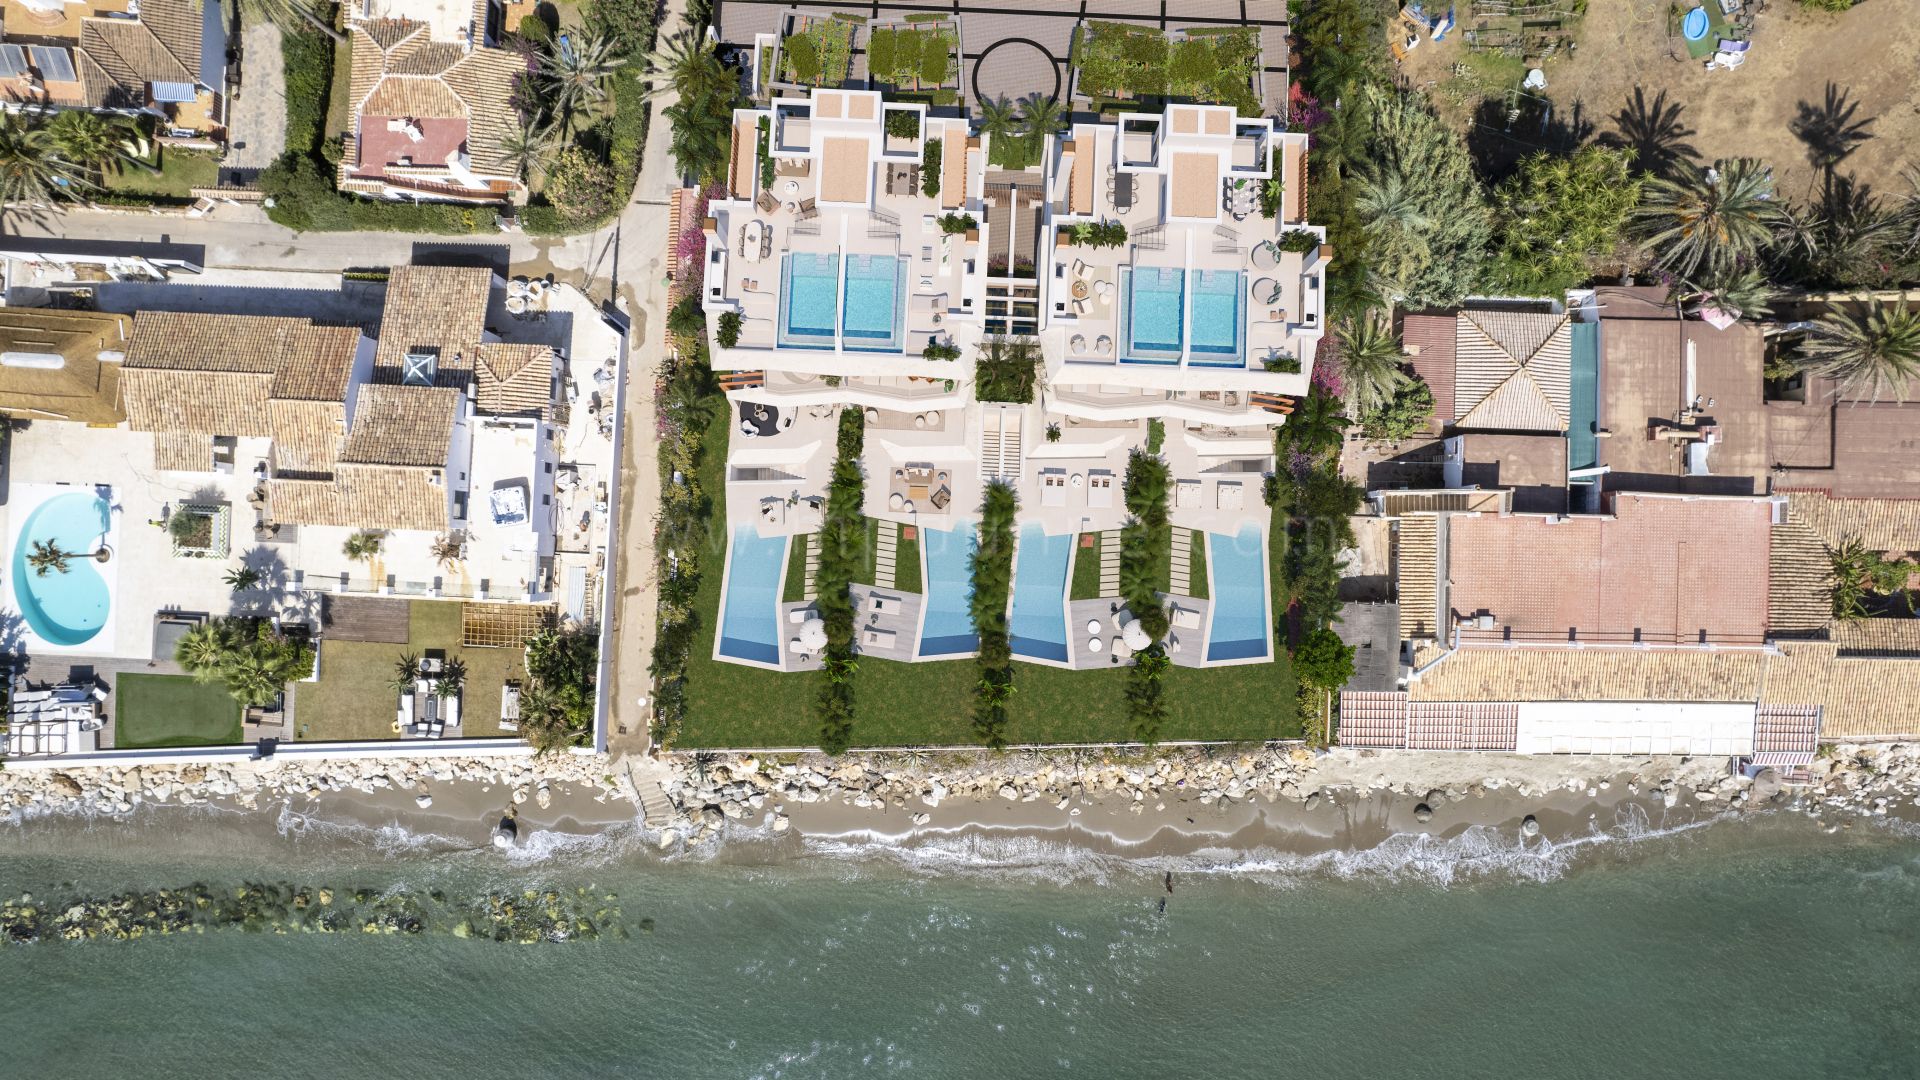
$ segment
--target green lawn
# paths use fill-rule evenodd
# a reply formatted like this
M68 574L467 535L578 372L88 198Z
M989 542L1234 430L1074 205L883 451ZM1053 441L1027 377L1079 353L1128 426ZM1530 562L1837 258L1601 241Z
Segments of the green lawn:
M777 672L715 661L712 656L721 598L722 566L710 557L696 599L696 637L688 667L688 713L676 745L682 748L815 745L819 736L812 710L820 676ZM979 668L972 659L913 664L861 657L855 686L854 746L975 744L969 713ZM1207 669L1173 668L1167 678L1168 719L1160 734L1164 740L1206 739L1244 741L1298 737L1292 667L1283 656L1278 662ZM1007 737L1011 743L1127 741L1131 726L1124 700L1124 669L1079 672L1017 662ZM722 413L708 429L700 471L704 489L715 493L718 512L730 423ZM715 522L715 536L728 535L724 523Z
M1190 585L1191 595L1197 599L1208 599L1210 595L1206 551L1206 533L1200 529L1191 532L1190 557Z
M109 172L104 179L104 187L111 193L170 197L188 199L193 188L216 186L219 165L218 158L206 154L188 151L159 150L159 173L151 173L135 164L123 164L117 174Z
M920 558L920 548L917 529L911 539L907 539L903 530L897 546L896 563L893 585L895 589L906 592L919 593L922 588Z
M351 79L351 40L334 43L334 54L324 130L324 139L335 139L345 132L349 124L352 102Z
M858 575L854 580L856 584L876 585L876 568L879 530L883 524L877 519L867 519L866 525L865 549L862 554L861 567ZM895 527L889 523L887 527Z
M415 600L410 603L410 641L406 644L322 640L319 682L295 684L295 739L306 741L356 741L393 739L397 696L389 684L397 660L406 653L421 655L432 648L463 659L469 669L461 703L462 733L468 738L506 735L497 727L504 681L524 677L522 649L463 647L460 602Z
M808 547L814 538L810 533L794 536L788 547L787 562L782 594L782 603L798 603L804 599L805 585L805 567Z
M223 684L205 684L183 675L131 673L118 675L114 696L114 749L236 745L242 741L242 716L240 704L231 697Z
M1098 533L1082 533L1076 539L1070 596L1071 600L1099 599L1099 587L1100 542ZM1091 545L1086 544L1088 539L1092 541Z

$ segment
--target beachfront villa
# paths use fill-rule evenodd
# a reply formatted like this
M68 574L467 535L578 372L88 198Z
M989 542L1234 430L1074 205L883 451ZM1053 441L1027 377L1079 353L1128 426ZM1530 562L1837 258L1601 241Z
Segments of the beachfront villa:
M489 268L402 266L362 296L372 318L362 322L197 310L161 291L132 316L0 307L0 408L15 420L0 528L8 543L1 603L18 616L5 628L6 651L27 683L81 687L97 714L91 723L17 726L9 753L40 754L167 744L168 733L125 712L143 701L212 709L215 724L188 740L207 745L264 739L360 740L511 735L510 683L521 677L518 642L558 620L597 621L596 584L606 570L612 422L603 394L619 342L586 301L502 279ZM220 686L194 686L174 662L175 643L201 621L248 615L318 645L318 671L272 707L239 709ZM387 680L398 657L418 654L423 670L458 656L470 671L464 701L409 693L397 705ZM248 289L247 307L272 306L273 290ZM69 556L56 568L35 563L50 545ZM125 695L153 680L187 680Z
M986 484L1012 485L1020 506L1010 618L1017 658L1072 669L1119 665L1132 652L1120 639L1119 530L1128 517L1122 489L1130 453L1146 447L1152 420L1165 424L1161 452L1172 471L1171 659L1183 667L1268 662L1275 656L1262 476L1273 468L1272 431L1306 390L1323 322L1324 233L1303 222L1306 139L1228 108L1184 105L1047 135L1037 164L1019 172L993 166L992 135L874 91L820 89L736 111L727 190L706 202L702 301L713 336L711 358L736 415L727 464L728 554L715 659L778 670L814 670L821 661L812 616L820 531L840 409L865 412L866 516L874 522L875 581L854 586L861 653L905 662L966 657L978 649L968 611L974 528ZM975 357L996 342L1029 340L1041 362L1030 401L997 401L975 383Z

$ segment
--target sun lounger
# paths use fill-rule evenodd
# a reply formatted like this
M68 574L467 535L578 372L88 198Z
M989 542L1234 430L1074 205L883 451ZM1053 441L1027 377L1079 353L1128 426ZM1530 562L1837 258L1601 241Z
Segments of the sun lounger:
M788 613L787 620L790 624L797 625L803 624L809 616L809 609L803 607L796 608Z
M899 598L876 595L871 595L869 599L869 611L878 614L899 614L901 610L901 602Z
M896 636L894 631L870 628L862 632L862 645L866 648L891 648L894 644Z
M522 688L519 680L507 680L503 687L500 721L499 725L502 731L517 731L521 700Z
M1172 622L1174 626L1189 629L1198 629L1202 626L1200 615L1197 610L1175 605L1172 609Z

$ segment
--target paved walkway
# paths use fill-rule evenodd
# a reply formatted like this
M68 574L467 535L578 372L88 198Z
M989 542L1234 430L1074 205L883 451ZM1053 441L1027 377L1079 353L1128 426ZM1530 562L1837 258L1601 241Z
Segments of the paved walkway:
M243 66L240 93L231 101L229 133L231 146L221 168L241 172L246 180L272 164L285 150L286 109L284 70L280 29L268 20L252 18L251 10L243 17L244 27L242 34Z

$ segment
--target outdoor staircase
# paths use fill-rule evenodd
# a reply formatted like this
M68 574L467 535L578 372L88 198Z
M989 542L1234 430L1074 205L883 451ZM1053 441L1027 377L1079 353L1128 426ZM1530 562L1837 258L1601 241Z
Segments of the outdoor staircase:
M802 600L811 603L817 597L816 582L819 565L819 549L812 535L808 534L798 538L799 542L805 546Z
M671 774L661 762L630 754L621 759L625 769L625 779L641 810L643 823L650 828L660 828L672 822L675 816L672 805L661 785L661 777Z
M989 480L1000 479L1011 481L1017 479L1022 463L1022 410L1015 408L989 408L983 410L980 440L980 468L983 477Z
M1172 534L1171 593L1179 595L1192 595L1190 578L1191 574L1191 543L1192 531L1184 528L1174 528Z
M890 589L894 588L899 525L893 522L881 522L878 531L875 561L875 579L873 583L876 587Z
M1120 592L1120 554L1121 534L1119 530L1107 530L1100 533L1100 547L1099 592L1102 597L1117 596Z

